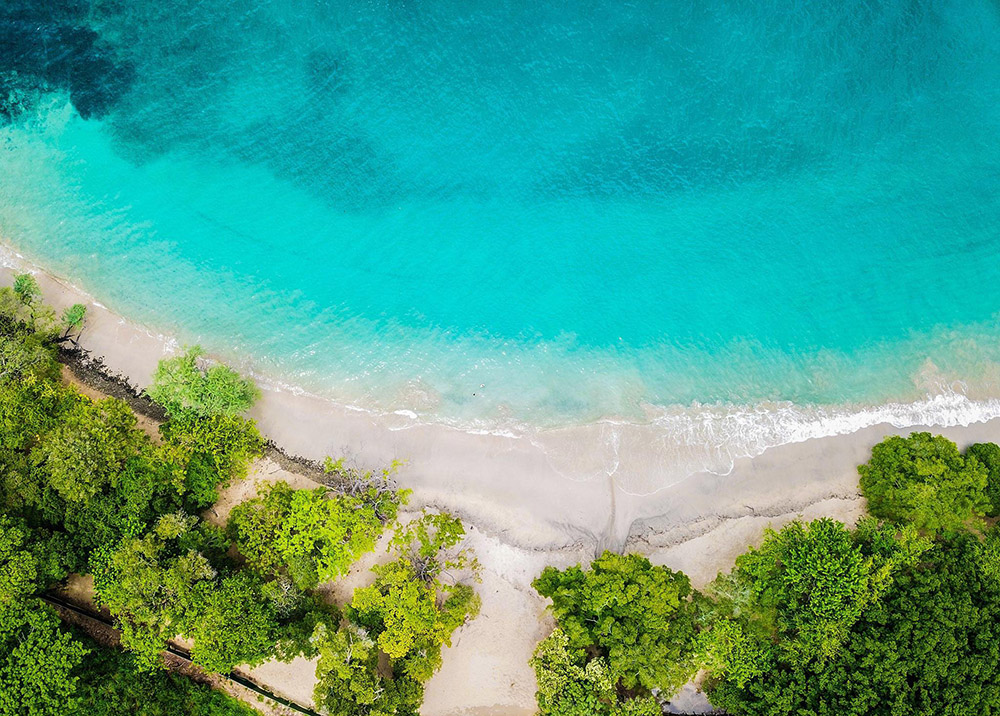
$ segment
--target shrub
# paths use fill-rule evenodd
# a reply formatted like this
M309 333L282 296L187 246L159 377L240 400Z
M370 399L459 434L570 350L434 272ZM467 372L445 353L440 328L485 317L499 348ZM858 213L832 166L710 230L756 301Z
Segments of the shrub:
M147 391L148 395L173 415L187 412L201 417L218 416L232 417L240 415L249 409L259 396L259 392L252 380L244 378L227 366L217 362L203 369L199 364L205 353L200 347L195 346L179 356L161 360L153 376L153 384Z

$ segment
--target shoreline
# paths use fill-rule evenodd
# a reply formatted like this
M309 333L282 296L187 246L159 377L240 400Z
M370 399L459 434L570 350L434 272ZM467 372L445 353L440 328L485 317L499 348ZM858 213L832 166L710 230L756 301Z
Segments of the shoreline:
M171 332L206 346L212 354L255 379L275 407L267 410L300 414L305 407L327 420L328 433L350 435L347 442L309 440L301 449L284 444L282 426L275 424L272 437L290 451L315 462L327 454L347 454L369 465L404 457L422 465L430 462L425 449L429 441L464 450L518 453L519 468L526 463L535 474L572 483L609 482L616 496L643 499L668 491L698 474L730 475L741 461L791 443L853 433L883 424L902 429L930 426L964 426L1000 417L1000 396L994 368L985 384L977 377L968 384L927 361L910 378L912 389L871 401L797 405L783 400L741 404L641 405L646 417L625 418L606 415L582 423L530 424L510 416L459 421L442 414L424 412L405 398L380 407L330 393L314 385L316 393L264 368L273 361L213 336L194 333L142 311L148 326L133 320L119 319L130 328L116 338L94 337L93 355L111 355L123 344L134 346L134 335L142 335L147 351L160 355L178 350L180 341ZM0 264L53 276L28 254L22 255L0 234ZM124 370L109 366L140 387L151 369L151 362L126 358ZM108 310L85 290L62 279L53 279L65 290L99 309ZM616 522L616 529L602 536L607 544L623 544L628 530ZM434 469L449 467L442 460Z
M508 436L472 434L437 425L424 425L398 431L379 425L367 415L313 396L262 386L263 397L249 414L281 454L304 470L327 455L344 457L362 467L381 467L396 459L407 460L398 477L401 486L414 490L410 507L436 506L459 514L469 527L470 541L484 566L483 613L462 630L444 656L444 665L428 684L424 716L527 716L534 712L534 678L527 661L535 644L551 627L544 602L531 587L531 582L545 564L562 567L586 561L605 548L636 550L657 563L685 571L698 588L731 565L734 557L759 540L768 525L779 526L800 515L807 519L826 515L851 524L864 510L858 491L856 465L866 460L871 446L887 435L925 429L945 435L962 446L998 437L1000 419L954 427L893 427L889 422L830 437L815 437L770 448L755 457L737 458L728 474L695 473L650 495L626 493L612 476L580 470L574 480L525 440ZM139 327L68 284L25 262L23 269L36 272L45 301L59 310L75 301L88 304L87 326L79 343L94 358L87 369L114 383L116 376L137 391L146 385L159 358L178 349L176 342ZM4 266L0 283L9 285L14 270ZM584 437L600 440L600 427Z

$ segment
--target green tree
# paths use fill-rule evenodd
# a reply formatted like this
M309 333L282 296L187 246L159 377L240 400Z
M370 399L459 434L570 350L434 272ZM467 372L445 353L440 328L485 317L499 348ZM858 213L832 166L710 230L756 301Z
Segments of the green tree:
M440 650L442 645L450 645L451 634L469 618L474 617L478 612L479 602L470 586L462 584L447 589L449 593L440 606L437 585L422 582L407 560L399 560L374 568L377 578L372 586L356 590L347 613L352 620L365 627L373 634L380 649L392 659L407 660L406 671L419 680L427 679L440 665Z
M44 377L28 374L9 382L0 382L0 459L10 460L13 453L22 453L26 458L28 451L39 443L40 437L47 433L65 413L77 404L78 399L72 390Z
M537 646L530 663L535 672L538 685L536 696L540 716L661 716L662 710L652 696L642 696L621 700L616 690L616 682L604 657L587 659L587 651L570 647L569 638L558 628Z
M113 397L95 402L80 395L74 409L68 412L57 427L44 437L41 443L32 453L32 459L44 472L47 482L66 500L72 502L84 502L91 499L116 475L123 470L126 461L144 448L149 440L136 426L136 418L126 403Z
M188 411L201 417L214 416L235 417L247 411L259 396L259 392L252 380L244 378L224 364L216 363L203 367L204 351L196 345L177 357L161 360L153 376L153 383L147 392L152 399L163 406L173 415Z
M264 444L254 422L235 416L218 415L201 417L190 412L173 416L160 427L160 432L173 461L185 465L197 464L202 473L190 476L190 482L202 499L216 500L215 490L219 484L244 478L252 461L263 454ZM215 477L211 477L210 469L215 471Z
M976 525L990 507L986 492L988 474L986 469L973 454L963 458L954 443L943 437L924 432L916 432L907 437L892 436L873 447L871 460L859 467L861 489L868 502L869 511L873 516L902 524L913 524L916 528L930 532L957 530L969 525Z
M397 557L393 562L373 568L377 578L371 586L356 590L345 613L351 624L334 630L329 622L320 625L313 636L320 658L317 672L316 703L331 713L348 715L362 713L407 716L416 714L423 697L423 684L440 665L442 646L448 645L455 630L478 613L480 600L471 586L460 581L451 581L445 565L452 564L466 569L466 576L475 576L475 562L466 550L455 550L464 531L459 521L449 515L425 515L409 527L402 529L392 545ZM427 560L443 568L418 574L414 559Z
M776 653L776 649L773 641L760 638L760 634L752 633L740 620L718 616L711 620L710 627L701 633L699 649L701 666L709 670L715 678L723 678L741 688L770 669Z
M688 578L665 567L655 567L645 558L638 555L621 555L605 552L586 571L577 566L561 571L548 566L534 583L537 592L553 601L551 609L559 626L569 639L569 648L586 650L606 658L612 679L626 689L660 690L670 695L695 673L695 664L698 608Z
M59 713L87 716L255 716L257 712L224 693L180 675L163 670L146 671L137 667L131 654L112 648L103 647L85 638L84 643L91 651L79 669L79 679L76 692L77 708Z
M240 551L254 567L264 575L286 574L301 588L313 588L320 582L345 574L353 563L364 554L372 550L384 527L371 505L365 504L359 499L337 494L326 488L310 490L293 490L287 483L277 482L265 488L258 497L240 504L231 513L228 525L229 533Z
M471 586L461 581L443 581L442 576L463 571L473 578L478 578L478 564L467 549L456 549L465 533L460 520L446 513L424 513L420 518L399 529L389 546L398 554L395 561L372 568L377 578L372 586L356 590L347 612L348 618L369 630L380 649L392 659L397 660L405 673L421 682L429 678L440 665L441 646L450 644L451 635L461 625L478 614L480 600Z
M39 300L41 296L41 291L36 279L30 274L19 274L15 276L13 287L14 294L23 305L30 307L36 304Z
M402 673L394 672L387 677L379 669L379 649L365 631L350 623L335 629L325 624L316 629L313 640L318 649L317 682L314 691L314 702L319 710L332 716L354 716L367 713L373 716L408 716L417 714L423 699L423 687L420 682Z
M56 328L56 320L54 311L40 301L41 291L36 279L31 274L19 274L15 276L13 287L0 289L0 314L9 322L21 324L30 330L51 339Z
M71 340L75 343L77 341L71 337L74 332L79 336L82 331L87 309L86 305L77 303L70 306L65 309L61 317L61 323L63 328L63 332L60 341Z
M0 607L12 604L65 577L67 573L62 553L64 548L62 540L29 528L22 520L0 513Z
M5 515L0 514L0 610L34 592L36 588L39 575L38 561L33 553L27 549L28 535L27 529L23 524L19 524Z
M1000 446L993 443L982 443L972 445L966 450L966 455L973 457L987 469L987 482L985 490L986 496L989 503L988 516L993 517L1000 516Z
M469 549L454 549L464 540L465 530L461 520L447 513L426 513L398 528L390 542L390 549L395 548L409 563L417 578L424 582L433 582L444 572L478 571L479 565Z
M902 569L883 598L868 606L850 629L845 642L834 658L806 663L777 659L768 669L742 685L726 677L711 679L708 686L712 704L734 714L762 715L836 714L846 716L865 716L890 713L894 716L951 716L996 713L1000 705L1000 585L981 571L980 544L973 536L959 533L935 544L920 560Z
M228 674L238 664L258 665L272 656L279 627L274 605L263 596L261 581L255 576L245 573L235 573L216 582L202 582L197 585L188 611L185 635L194 640L192 660L209 671Z
M213 585L217 572L204 555L196 549L186 546L183 539L194 525L194 519L181 515L168 515L159 520L154 531L140 537L126 538L94 571L97 600L109 609L121 631L122 645L136 654L137 661L146 669L160 666L160 654L166 647L167 640L181 633L193 615L197 583L208 581Z
M74 672L86 654L86 649L69 634L60 629L59 619L52 609L33 598L0 604L0 716L60 716L75 707L74 695L77 677Z
M877 600L891 584L894 572L901 566L913 562L929 545L910 531L898 536L896 530L882 527L874 520L863 520L854 533L835 520L824 518L806 524L796 521L787 525L779 532L768 530L762 545L737 558L734 572L718 579L711 587L724 606L749 629L742 632L730 628L726 643L740 651L747 649L752 655L756 651L743 638L755 632L769 642L778 638L787 659L803 662L830 657L837 653L850 628L866 608Z
M51 349L36 338L29 336L25 337L0 335L0 384L22 380L29 376L36 378L54 377L56 367Z

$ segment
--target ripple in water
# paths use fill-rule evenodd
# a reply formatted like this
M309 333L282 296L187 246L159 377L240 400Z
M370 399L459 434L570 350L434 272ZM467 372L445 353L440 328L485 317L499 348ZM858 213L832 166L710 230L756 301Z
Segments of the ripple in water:
M725 472L734 458L772 445L873 424L968 421L994 416L1000 336L994 319L1000 300L998 161L1000 157L1000 8L991 2L815 2L794 9L707 1L690 7L635 3L548 4L319 2L65 3L18 1L0 9L0 74L1 232L18 248L77 282L110 306L165 332L242 360L254 371L391 418L398 430L420 420L521 435L543 442L556 468L578 475L614 473L624 487L645 493L700 467ZM583 457L561 447L568 429L592 434L593 454ZM927 365L949 380L926 382Z

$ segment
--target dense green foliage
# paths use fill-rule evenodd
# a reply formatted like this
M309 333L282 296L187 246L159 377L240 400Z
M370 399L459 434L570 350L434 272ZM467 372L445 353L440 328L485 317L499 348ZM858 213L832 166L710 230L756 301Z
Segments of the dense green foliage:
M197 585L204 581L213 582L218 573L209 561L196 547L198 540L192 537L194 519L179 514L161 517L153 531L144 535L123 539L109 555L95 565L95 587L98 601L110 610L121 630L122 645L136 654L140 664L148 668L157 666L168 639L185 631L193 611Z
M141 451L148 439L136 428L137 420L128 405L114 397L96 402L86 399L79 400L62 416L59 425L50 431L30 456L33 463L44 472L50 485L64 500L74 503L85 503L90 501L117 475L123 471L127 461Z
M837 521L823 518L808 524L793 521L779 532L768 531L761 546L739 557L732 572L716 581L712 588L726 611L735 616L743 635L758 634L762 642L751 653L755 656L765 650L794 663L831 657L837 653L849 630L866 608L876 602L889 586L896 569L914 562L928 545L910 532L899 535L871 520L864 520L853 532ZM725 636L727 650L735 633L729 631ZM746 664L735 666L747 673Z
M606 552L585 571L578 566L559 571L548 566L533 584L541 595L552 599L552 611L560 628L567 638L571 661L578 665L585 661L584 654L593 654L605 659L607 678L622 690L647 694L654 689L672 692L686 680L693 669L696 646L698 603L687 576L664 567L656 567L639 555L619 555Z
M972 535L961 534L940 540L917 563L902 570L881 600L871 605L851 627L836 658L795 663L780 658L765 673L742 686L726 679L715 681L709 690L713 703L735 714L841 714L848 716L888 713L900 716L930 716L997 713L1000 704L1000 584L983 574L978 557L982 546Z
M153 383L147 392L152 399L165 407L170 414L192 413L200 417L217 416L234 417L246 412L259 396L259 392L252 380L244 378L224 364L214 363L203 367L205 351L196 346L175 357L161 361L153 376Z
M68 633L60 628L60 620L53 610L32 597L0 605L0 715L45 716L64 713L75 706L76 677L74 671L88 651Z
M185 466L183 484L193 505L200 508L216 502L218 486L245 477L252 461L263 454L264 443L253 421L233 416L216 416L200 417L190 413L183 413L174 416L159 428L164 442L163 450L173 463Z
M374 586L359 590L348 610L349 621L313 587L346 572L359 557L373 549L389 523L394 522L407 493L397 489L389 470L376 474L348 469L328 460L330 476L342 489L294 490L280 482L232 511L228 532L201 521L197 514L217 500L219 485L244 476L265 445L254 424L240 416L257 395L253 384L222 365L202 366L198 350L161 363L151 394L168 408L158 441L143 432L127 403L117 399L92 400L61 381L56 347L81 331L86 309L77 305L64 312L61 329L53 311L41 303L37 281L21 275L13 288L0 289L0 716L113 713L237 715L249 712L221 695L163 672L162 651L173 637L190 639L192 661L207 671L225 673L239 665L255 665L272 658L319 657L322 703L343 714L371 713L412 714L422 701L423 683L441 663L440 651L456 628L477 611L478 599L469 585L442 582L442 572L473 568L475 562L457 545L464 534L460 521L445 515L429 515L400 530L392 544L398 551L395 561L378 569ZM96 600L109 611L120 631L123 653L84 646L36 596L74 571L92 573Z
M390 547L396 551L396 560L373 568L377 578L371 586L357 590L345 614L351 622L335 630L323 624L313 637L320 654L314 698L317 706L333 715L376 714L387 716L416 714L423 698L423 684L441 664L441 647L449 644L455 630L478 613L480 601L470 584L443 580L444 573L477 575L478 565L467 550L458 548L465 531L458 519L446 514L426 514L399 530ZM380 668L380 654L387 658L387 669Z
M660 716L662 711L654 698L648 695L623 700L619 698L617 685L607 661L603 656L590 657L583 651L571 647L569 637L559 627L538 645L530 662L536 673L538 683L537 700L540 714L551 716Z
M75 706L76 669L88 651L60 627L60 620L53 610L32 595L67 575L61 557L62 542L45 532L31 529L23 521L0 512L0 716L44 716L66 712Z
M229 532L240 551L257 570L267 576L286 575L301 589L314 588L318 583L343 575L361 555L372 550L384 529L384 523L372 506L359 497L344 495L322 487L314 490L294 490L282 481L266 487L260 496L234 507L229 520ZM387 518L395 519L397 502Z
M189 619L184 634L195 641L192 651L192 660L211 672L227 673L238 664L256 665L276 655L274 646L278 639L280 627L276 606L266 597L261 580L254 575L241 572L223 578L216 583L203 582L196 586L189 613Z
M84 638L84 642L91 650L81 669L76 691L77 713L83 716L254 716L257 712L232 698L208 686L163 670L149 671L138 668L128 653L102 647ZM62 715L74 713L67 710Z
M873 516L902 524L912 524L918 529L932 532L954 530L974 525L991 508L986 494L988 470L973 453L963 457L954 443L941 436L919 431L907 437L891 436L874 447L870 461L859 467L861 490L868 501L869 511Z
M982 443L972 445L966 450L966 455L976 458L987 470L986 496L989 503L987 515L991 517L1000 516L1000 446L993 443Z
M318 622L335 622L337 610L278 580L268 583L249 571L238 571L225 555L227 543L222 532L181 513L162 515L152 531L142 536L124 539L104 560L95 564L95 584L98 600L108 608L120 626L123 646L133 652L140 668L155 668L168 639L181 635L193 640L192 661L209 671L227 673L239 664L255 665L273 657L289 659L300 653L316 653L307 638Z

